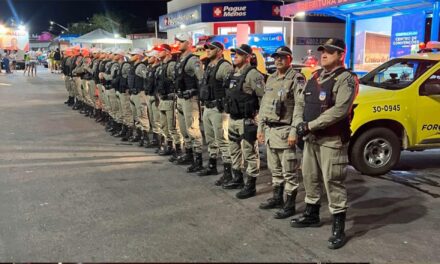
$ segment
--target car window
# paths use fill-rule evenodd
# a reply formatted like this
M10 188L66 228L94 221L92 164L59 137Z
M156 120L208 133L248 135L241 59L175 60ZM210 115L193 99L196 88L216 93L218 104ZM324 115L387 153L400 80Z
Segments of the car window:
M385 63L366 75L361 79L361 83L380 88L396 90L397 89L402 89L408 86L436 63L436 61L420 60L395 59Z

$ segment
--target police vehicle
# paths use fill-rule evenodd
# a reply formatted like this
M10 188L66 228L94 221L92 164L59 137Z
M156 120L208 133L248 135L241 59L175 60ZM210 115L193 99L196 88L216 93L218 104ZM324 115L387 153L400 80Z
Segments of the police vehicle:
M393 59L383 64L360 79L360 90L353 107L353 119L351 124L352 136L350 143L349 156L351 163L356 169L364 174L373 176L387 173L396 165L403 150L418 151L440 147L440 42L430 42L426 45L422 44L419 53Z

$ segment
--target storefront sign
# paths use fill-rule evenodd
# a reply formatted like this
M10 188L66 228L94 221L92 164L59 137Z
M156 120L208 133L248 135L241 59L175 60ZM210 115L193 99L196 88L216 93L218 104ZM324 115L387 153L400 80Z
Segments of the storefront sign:
M253 47L261 48L266 55L274 53L277 48L284 45L284 41L282 33L275 33L273 34L253 34L249 35L248 40L248 44ZM213 37L210 41L218 41L224 44L225 48L229 49L238 46L237 43L236 35L219 35Z
M281 19L280 14L280 2L262 1L250 1L248 2L238 2L222 3L202 4L202 21L205 22L230 21L259 20L277 20Z
M392 27L391 40L390 57L393 58L411 54L412 50L417 52L419 43L424 41L425 25L425 13L420 13L418 14L412 14L396 16L392 17Z
M161 16L159 18L159 30L162 31L179 27L182 25L188 25L196 23L202 22L202 9L200 4L196 6L192 7L175 12Z
M318 10L331 7L348 4L364 1L366 0L306 0L304 1L298 2L282 6L281 9L281 16L291 16L299 12L304 12Z

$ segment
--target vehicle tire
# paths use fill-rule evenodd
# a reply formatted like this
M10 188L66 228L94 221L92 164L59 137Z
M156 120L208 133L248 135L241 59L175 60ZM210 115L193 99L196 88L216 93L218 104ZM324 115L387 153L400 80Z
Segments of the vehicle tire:
M401 144L399 138L392 130L382 127L377 128L372 128L362 133L352 144L351 150L349 154L351 163L355 168L363 174L372 176L376 176L384 174L390 171L397 163L400 159L401 149Z

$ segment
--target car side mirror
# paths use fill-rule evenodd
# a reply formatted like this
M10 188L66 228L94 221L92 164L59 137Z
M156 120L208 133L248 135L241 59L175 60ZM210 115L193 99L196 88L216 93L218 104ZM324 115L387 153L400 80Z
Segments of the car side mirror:
M420 92L420 95L428 96L435 95L440 95L440 83L430 83L428 82L423 85Z

